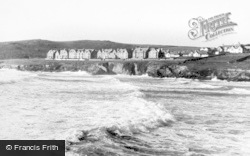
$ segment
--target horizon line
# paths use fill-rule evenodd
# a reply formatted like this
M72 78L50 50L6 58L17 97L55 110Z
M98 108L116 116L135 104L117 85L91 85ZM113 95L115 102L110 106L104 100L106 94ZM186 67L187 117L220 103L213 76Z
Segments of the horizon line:
M198 46L182 45L175 45L159 44L152 44L146 43L148 44L131 43L127 43L119 42L108 40L97 40L99 39L95 40L86 39L78 40L68 40L58 41L54 40L42 39L23 39L25 40L20 40L4 41L0 41L0 43L16 42L29 41L37 41L41 40L42 41L59 42L71 42L88 41L96 41L107 42L111 42L120 44L133 45L140 45L144 46L148 45L153 46L163 46L180 47L215 47L215 46ZM242 42L241 45L249 45L250 43L248 43L242 44ZM221 46L226 45L228 44L221 44L223 45L218 45ZM236 44L241 43L239 41L238 43L236 43ZM216 48L217 47L219 46L216 46Z

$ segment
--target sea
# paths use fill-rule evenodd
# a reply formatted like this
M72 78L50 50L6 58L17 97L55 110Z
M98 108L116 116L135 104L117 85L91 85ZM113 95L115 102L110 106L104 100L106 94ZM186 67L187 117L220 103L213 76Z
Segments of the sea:
M231 82L219 80L215 77L211 80L204 80L177 78L153 78L146 75L137 76L121 75L92 75L83 71L73 72L35 72L19 71L12 69L0 69L0 140L66 140L65 156L250 156L250 82Z

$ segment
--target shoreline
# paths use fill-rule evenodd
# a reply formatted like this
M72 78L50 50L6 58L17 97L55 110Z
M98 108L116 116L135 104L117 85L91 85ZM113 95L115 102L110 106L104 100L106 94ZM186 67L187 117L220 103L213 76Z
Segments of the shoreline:
M56 60L34 59L22 59L0 60L0 68L5 68L16 69L22 71L39 71L48 72L79 71L85 71L93 75L114 75L118 74L125 75L142 75L147 74L148 76L162 78L166 77L175 78L186 78L191 79L210 80L216 77L218 80L239 81L250 81L250 54L238 55L233 55L232 54L228 55L220 56L204 58L186 59L162 60L105 60L107 61L95 60L80 61L74 60Z

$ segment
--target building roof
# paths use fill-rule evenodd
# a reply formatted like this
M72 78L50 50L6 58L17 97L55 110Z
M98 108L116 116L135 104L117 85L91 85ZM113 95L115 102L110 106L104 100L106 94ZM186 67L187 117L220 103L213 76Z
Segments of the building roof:
M169 52L170 54L179 55L180 52L178 51L171 51Z
M149 48L149 51L153 51L153 50L158 52L158 49L156 48Z
M108 53L112 52L114 50L112 49L104 49L101 51Z
M250 44L248 44L243 46L245 47L243 48L250 49Z
M136 51L146 52L150 49L148 48L146 48L138 47L133 50Z
M232 48L230 47L237 48L242 46L239 44L235 44L237 45L224 45L221 47L226 48Z
M70 49L69 51L76 51L74 52L78 51L75 49Z
M197 53L202 54L208 54L208 52L203 50L198 50Z

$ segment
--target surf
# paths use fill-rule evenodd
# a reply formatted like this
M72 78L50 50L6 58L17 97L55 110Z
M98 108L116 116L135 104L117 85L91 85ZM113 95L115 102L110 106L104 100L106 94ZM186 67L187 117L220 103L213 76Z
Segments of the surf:
M35 77L36 76L38 75L35 73L27 72L19 71L15 69L11 69L3 68L1 69L0 70L0 84L7 84L16 83L16 82L31 78Z

